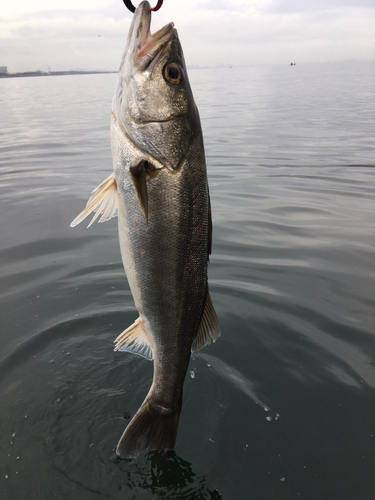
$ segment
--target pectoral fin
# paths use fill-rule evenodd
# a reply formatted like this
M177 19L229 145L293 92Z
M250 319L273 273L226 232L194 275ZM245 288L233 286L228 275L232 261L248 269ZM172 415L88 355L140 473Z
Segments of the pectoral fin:
M221 334L220 326L209 292L207 292L207 296L205 305L204 310L198 332L195 339L192 344L191 352L196 352L212 342L215 342Z
M137 193L139 203L144 214L146 218L146 222L148 222L148 197L147 186L146 171L148 167L148 161L142 160L138 165L130 168L134 185Z
M135 322L117 337L114 342L116 343L114 350L117 351L125 351L134 353L142 356L149 360L153 360L152 350L148 340L147 335L142 322L139 317Z
M117 185L113 173L103 181L92 193L85 208L73 221L69 226L74 227L84 220L88 216L93 212L97 212L96 213L88 226L89 228L97 218L102 215L98 222L104 222L117 215L118 207L118 198Z

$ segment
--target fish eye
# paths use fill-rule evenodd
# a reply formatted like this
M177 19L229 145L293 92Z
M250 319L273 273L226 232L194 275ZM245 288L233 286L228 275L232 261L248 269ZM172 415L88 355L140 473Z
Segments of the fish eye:
M181 83L183 74L182 75L182 70L179 65L178 65L174 63L169 63L164 69L164 77L167 81L168 82L174 85L179 85L177 84Z

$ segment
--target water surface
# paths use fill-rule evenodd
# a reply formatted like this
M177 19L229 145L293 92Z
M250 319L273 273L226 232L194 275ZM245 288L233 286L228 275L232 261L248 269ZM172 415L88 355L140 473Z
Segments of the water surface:
M152 364L135 355L113 352L113 339L137 317L120 258L116 221L70 229L69 224L82 209L90 193L111 171L109 124L111 101L116 78L115 74L27 78L1 80L0 175L1 236L0 453L0 497L5 499L40 498L91 499L95 498L269 500L292 499L367 500L375 497L375 396L374 271L375 112L374 67L372 63L333 64L191 70L189 74L203 125L214 225L213 252L209 267L210 289L222 328L222 338L192 357L184 388L184 401L175 453L165 460L145 456L135 460L118 460L113 452L122 431L141 403L151 383Z

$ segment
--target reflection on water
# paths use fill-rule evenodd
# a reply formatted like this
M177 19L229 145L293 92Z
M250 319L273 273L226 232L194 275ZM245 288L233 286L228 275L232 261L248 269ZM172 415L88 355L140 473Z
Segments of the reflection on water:
M141 403L152 378L152 364L128 353L113 352L113 339L137 318L120 259L116 221L72 231L69 225L92 191L111 171L109 115L116 75L91 75L1 80L0 197L2 223L0 280L1 339L0 346L0 498L141 499L232 499L329 498L333 500L369 499L375 488L374 367L374 196L375 192L373 66L354 64L193 70L189 75L201 115L206 147L214 225L213 253L209 265L210 291L222 326L222 337L214 344L193 356L184 387L184 402L175 452L165 457L145 456L133 461L116 459L114 451L119 436Z

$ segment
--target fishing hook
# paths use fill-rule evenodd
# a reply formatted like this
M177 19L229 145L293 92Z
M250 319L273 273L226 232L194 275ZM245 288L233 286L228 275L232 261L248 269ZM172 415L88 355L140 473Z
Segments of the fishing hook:
M127 8L133 13L134 13L136 9L135 8L132 3L131 0L123 0L124 3ZM163 3L163 0L158 0L156 6L150 9L155 12L155 11L159 10Z

